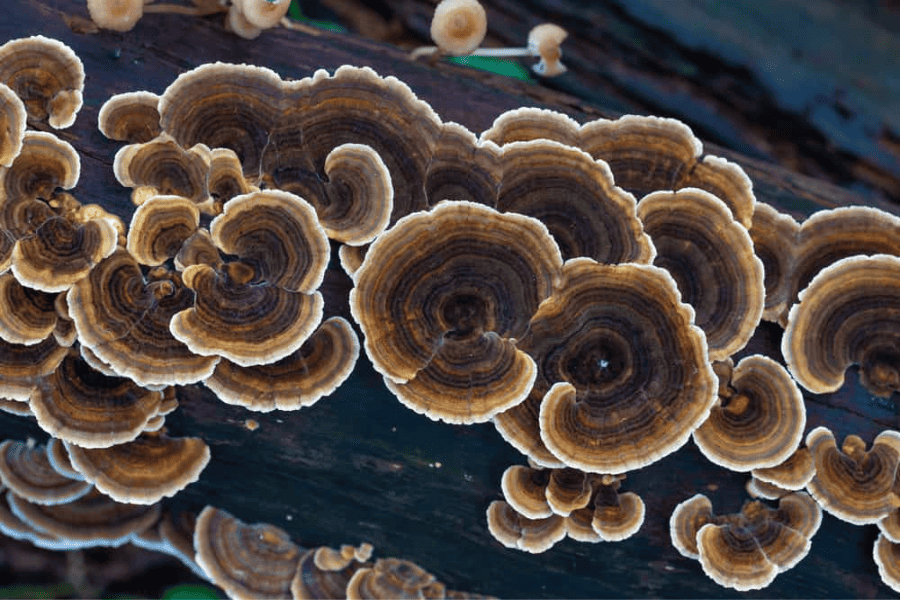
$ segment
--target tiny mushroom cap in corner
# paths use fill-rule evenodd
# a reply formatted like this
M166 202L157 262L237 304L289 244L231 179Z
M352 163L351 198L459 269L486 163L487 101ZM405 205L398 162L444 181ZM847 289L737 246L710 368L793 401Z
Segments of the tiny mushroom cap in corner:
M545 23L535 26L528 34L528 48L533 55L539 57L540 61L532 67L537 74L549 77L559 76L568 69L561 62L562 52L560 46L568 35L567 31L558 25L551 23Z
M238 0L236 3L240 5L241 12L248 23L254 27L261 29L266 29L276 26L287 13L292 0Z
M484 9L478 0L441 0L435 9L430 29L431 36L441 53L449 55L467 55L479 47L487 32L487 17Z
M123 32L131 30L143 15L143 9L148 0L87 0L87 7L92 21L100 28Z

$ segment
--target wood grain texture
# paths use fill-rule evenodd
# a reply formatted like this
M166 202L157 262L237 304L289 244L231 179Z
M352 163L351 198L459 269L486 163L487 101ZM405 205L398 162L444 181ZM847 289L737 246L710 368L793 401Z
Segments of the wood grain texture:
M485 510L490 501L500 498L500 475L509 464L524 462L519 454L504 443L491 425L460 427L434 423L401 407L363 356L350 381L316 406L293 413L255 414L220 402L203 386L179 388L180 409L166 420L171 434L201 436L210 445L213 459L199 481L171 501L172 506L198 510L209 502L249 522L268 521L286 529L300 545L372 542L378 556L399 556L416 561L452 587L506 597L742 597L739 593L717 586L702 573L698 562L681 557L669 543L668 518L675 505L700 490L710 496L718 513L737 511L744 500L745 475L730 473L706 461L691 443L675 454L628 477L622 489L638 492L647 504L646 524L635 537L622 543L593 545L564 541L545 554L534 556L501 548L486 531ZM581 121L615 114L563 93L449 65L430 66L408 62L402 50L327 31L313 37L283 30L268 31L255 41L241 40L223 31L221 16L200 19L148 14L132 32L74 33L87 15L83 2L73 0L6 0L0 24L0 42L37 33L61 39L83 59L87 76L85 103L74 127L59 134L82 155L82 176L74 194L83 202L98 202L125 218L131 214L130 192L117 184L111 168L117 146L97 131L97 111L110 94L141 89L159 93L180 73L208 61L246 62L272 68L284 77L299 78L344 64L369 65L381 74L400 77L444 118L481 132L500 112L527 104L555 108ZM878 531L873 527L853 527L826 515L807 558L754 597L882 597L892 594L880 581L870 552ZM861 196L710 144L706 149L743 164L753 178L759 198L800 218L819 208L862 202ZM882 428L900 428L896 399L876 400L861 389L854 373L839 393L822 396L807 395L808 428L828 424L839 438L853 432L870 441ZM346 295L351 283L334 263L326 279L326 315L348 315ZM5 414L0 415L0 438L45 437L35 425ZM778 358L779 327L762 325L746 351L761 351ZM261 427L251 432L243 425L246 418L255 418Z

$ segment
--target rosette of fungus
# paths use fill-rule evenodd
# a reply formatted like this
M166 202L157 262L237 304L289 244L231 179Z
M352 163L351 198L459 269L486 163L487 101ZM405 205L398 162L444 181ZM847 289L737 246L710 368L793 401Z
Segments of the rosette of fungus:
M188 198L199 205L210 199L207 185L211 156L209 148L199 143L186 150L180 146L165 132L148 142L124 146L116 153L113 168L117 180L125 187L138 188L133 196L134 204L141 204L141 199L148 194L144 188L151 188L154 195L175 195Z
M98 115L98 128L109 139L126 142L130 144L141 144L149 142L161 134L160 117L158 109L159 95L146 91L136 91L113 95L102 105Z
M317 290L323 279L330 253L328 241L312 207L298 196L282 191L270 190L239 196L226 204L224 213L215 218L210 226L211 240L224 253L237 256L238 260L226 263L220 271L203 264L188 267L183 274L185 284L197 293L193 306L174 315L169 324L172 335L197 354L205 356L220 356L244 367L271 363L284 358L299 349L322 320L323 298Z
M0 82L13 90L24 103L29 117L37 122L45 120L55 129L66 128L72 125L81 106L85 75L82 62L70 47L57 40L38 35L30 37L12 40L0 46Z
M456 423L482 422L525 399L535 377L534 361L515 347L514 340L525 334L530 317L553 289L562 263L557 246L542 223L529 217L496 211L470 202L443 202L429 212L408 215L375 241L354 278L355 286L350 295L351 313L364 331L366 352L378 372L382 373L389 388L406 406L431 418Z
M535 359L538 373L531 397L539 401L539 420L533 421L534 404L505 419L503 414L494 419L507 441L534 458L541 442L555 458L568 466L595 473L616 474L645 466L680 448L707 417L716 396L715 376L709 366L704 335L693 323L693 309L681 302L674 281L666 271L649 265L602 265L583 258L566 261L561 281L552 296L541 305L517 346Z
M568 536L579 541L594 543L603 541L612 542L624 540L635 534L644 522L645 506L641 498L633 492L619 492L623 476L602 476L593 480L593 490L589 504L585 507L574 511L566 518Z
M844 371L853 364L859 365L861 383L873 394L886 397L900 390L900 256L876 255L871 257L857 256L842 259L822 270L800 294L800 302L791 309L782 342L782 352L790 372L801 385L815 393L834 392L844 383Z
M196 204L188 198L177 196L161 196L152 197L134 210L128 232L126 249L141 265L158 266L179 253L184 242L199 229L200 212Z

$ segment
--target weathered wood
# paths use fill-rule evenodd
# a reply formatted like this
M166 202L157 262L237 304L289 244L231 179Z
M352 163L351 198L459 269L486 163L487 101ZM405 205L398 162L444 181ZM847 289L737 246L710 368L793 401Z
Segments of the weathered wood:
M718 512L736 511L743 502L745 477L711 465L691 443L674 455L627 477L625 488L639 493L648 505L645 525L634 538L617 544L590 545L564 541L545 554L535 556L503 549L486 531L484 512L489 502L500 497L499 480L504 467L524 459L504 443L491 425L456 427L430 421L400 406L363 356L351 380L330 397L301 412L257 414L223 404L202 386L178 388L182 407L166 420L173 435L201 435L211 446L213 459L200 479L170 503L195 510L210 502L247 521L275 522L303 545L372 542L379 556L400 556L416 561L453 587L508 597L740 597L738 593L720 587L704 576L698 563L681 557L669 543L668 518L673 506L700 490L710 495ZM118 145L105 139L95 128L98 108L110 94L139 89L161 92L180 72L209 61L246 62L271 67L285 77L301 78L322 67L331 70L342 64L369 65L383 75L397 75L446 120L454 120L480 132L502 111L522 105L541 105L564 111L582 121L600 115L596 109L579 100L542 88L444 65L434 68L406 61L403 51L326 31L316 38L282 30L266 32L256 41L240 40L222 31L221 17L197 19L163 15L147 16L131 33L76 34L66 25L86 16L84 5L74 0L7 0L0 26L0 41L39 33L65 41L82 57L88 77L83 110L74 127L61 133L82 155L82 178L74 193L84 202L99 202L126 218L132 212L128 193L113 178L112 159ZM891 594L880 582L871 555L875 527L852 527L827 515L807 558L756 597L876 597ZM868 440L884 428L898 428L898 408L894 401L876 401L859 387L854 374L838 394L807 397L810 427L827 423L839 437L856 432ZM859 202L859 198L832 186L709 146L709 150L747 165L760 198L800 217L822 207ZM346 314L349 279L334 268L327 279L327 314ZM0 437L46 437L32 424L2 414ZM778 357L779 327L761 326L750 347ZM255 432L245 429L244 420L252 417L261 424Z

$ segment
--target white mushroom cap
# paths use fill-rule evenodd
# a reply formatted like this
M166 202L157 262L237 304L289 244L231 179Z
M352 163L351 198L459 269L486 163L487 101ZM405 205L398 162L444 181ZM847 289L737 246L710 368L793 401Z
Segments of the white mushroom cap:
M541 61L532 67L537 74L549 77L560 75L568 69L560 61L562 53L560 46L569 33L560 26L550 23L544 23L534 27L529 33L528 40L528 47L532 54L540 57Z
M432 39L442 53L450 55L468 55L478 47L484 39L487 29L487 17L484 9L477 0L442 0L436 7L430 30Z
M118 31L130 31L143 15L144 4L143 0L87 0L87 7L92 21L100 28Z

